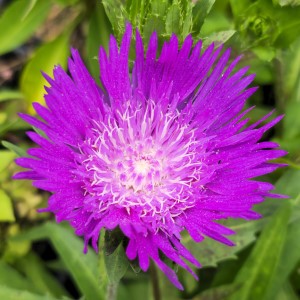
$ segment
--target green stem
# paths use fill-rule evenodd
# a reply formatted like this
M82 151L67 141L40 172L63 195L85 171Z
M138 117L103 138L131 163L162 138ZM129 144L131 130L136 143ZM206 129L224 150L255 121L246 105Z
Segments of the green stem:
M107 285L107 289L106 300L116 300L117 298L118 283L108 283Z
M157 270L154 264L152 263L151 262L150 269L151 282L152 284L153 296L154 300L161 300L161 294L159 284L159 282Z

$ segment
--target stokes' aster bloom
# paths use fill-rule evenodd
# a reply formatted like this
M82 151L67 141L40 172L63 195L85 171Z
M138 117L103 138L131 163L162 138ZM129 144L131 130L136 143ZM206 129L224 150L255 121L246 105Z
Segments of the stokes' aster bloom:
M200 56L201 40L192 48L192 38L188 35L179 51L178 41L175 35L163 46L161 54L157 60L157 36L153 32L145 55L140 34L136 32L136 56L130 77L128 61L132 27L128 24L119 50L115 39L111 37L108 57L101 47L99 57L103 90L99 88L85 67L77 51L73 50L69 65L70 77L59 67L54 68L54 80L45 75L50 85L45 96L48 109L35 102L34 108L43 121L31 116L22 115L24 120L45 132L47 139L31 131L28 136L41 147L29 149L30 158L18 158L17 163L30 171L18 173L15 178L33 180L36 187L53 193L45 210L55 213L57 221L68 220L78 235L84 236L86 246L90 238L96 251L99 233L102 228L112 230L118 226L128 238L126 253L129 259L138 258L141 269L147 271L151 258L178 288L182 288L174 271L161 260L161 253L196 276L183 259L199 267L199 263L180 242L182 230L186 230L195 241L199 242L206 236L226 244L233 245L225 236L235 233L214 221L230 218L254 219L260 216L251 210L253 205L262 201L265 196L278 196L270 193L273 185L251 179L273 171L281 165L267 163L267 161L283 156L286 152L274 149L279 146L272 142L258 142L264 133L282 118L278 116L265 126L260 125L263 120L246 128L247 119L242 119L251 108L242 112L245 102L257 88L245 88L252 82L254 75L245 76L247 67L231 74L239 59L235 59L226 69L230 53L228 49L219 57L222 48L215 49L212 44Z

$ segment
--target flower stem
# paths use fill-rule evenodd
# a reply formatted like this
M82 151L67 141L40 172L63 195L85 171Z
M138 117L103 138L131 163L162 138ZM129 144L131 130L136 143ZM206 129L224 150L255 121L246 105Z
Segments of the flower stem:
M151 262L150 269L151 282L152 284L153 296L154 300L161 300L161 294L159 284L159 282L157 270L154 264L152 263Z
M116 300L117 298L117 294L118 284L117 282L111 283L110 281L107 285L107 289L106 300Z

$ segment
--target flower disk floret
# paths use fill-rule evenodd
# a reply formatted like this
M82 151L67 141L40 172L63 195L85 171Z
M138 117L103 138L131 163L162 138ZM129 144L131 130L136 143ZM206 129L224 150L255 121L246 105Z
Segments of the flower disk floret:
M24 120L43 131L47 138L30 131L28 136L40 147L27 150L31 157L16 159L18 165L31 170L14 175L18 179L32 179L36 187L51 192L48 208L44 210L55 213L57 221L67 220L85 240L85 250L90 239L96 251L101 229L112 230L119 227L128 240L126 254L130 260L138 258L141 269L147 271L151 258L178 288L182 288L174 271L162 259L162 254L197 277L185 260L199 267L199 263L181 243L181 234L185 229L196 242L200 242L206 236L228 245L234 245L226 236L235 233L215 221L223 219L232 218L256 219L260 216L252 210L253 205L263 201L265 197L281 197L271 193L273 185L252 179L271 172L282 165L268 162L286 154L273 142L260 142L263 134L280 120L281 116L261 125L272 113L249 127L244 117L253 107L243 111L246 100L255 92L256 88L246 88L254 80L254 75L246 76L247 66L233 73L240 56L227 66L230 54L230 49L220 55L222 47L215 49L213 44L201 53L201 40L193 48L193 40L189 35L180 48L175 34L164 44L160 56L156 59L158 44L156 32L151 35L146 55L140 33L136 32L136 57L131 75L129 71L129 53L132 30L128 23L120 48L113 36L110 40L108 57L100 47L99 58L103 90L98 86L85 67L77 51L73 49L69 64L70 76L59 66L54 69L54 79L45 75L50 85L45 96L47 108L35 102L34 107L41 119L22 114Z

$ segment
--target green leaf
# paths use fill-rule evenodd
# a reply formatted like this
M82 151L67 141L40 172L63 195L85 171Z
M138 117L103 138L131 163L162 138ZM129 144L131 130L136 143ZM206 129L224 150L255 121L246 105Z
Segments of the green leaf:
M8 52L16 48L27 40L45 19L49 11L52 2L43 0L35 1L33 7L31 1L18 0L20 1L13 1L11 5L7 7L7 8L1 16L0 19L0 29L1 27L0 36L0 55Z
M284 119L283 120L283 126L284 134L283 136L285 140L289 140L292 141L298 137L300 136L300 120L299 116L300 112L300 103L298 102L292 102L287 104L286 109L286 115Z
M120 42L120 40L125 28L125 23L127 19L128 21L128 16L123 3L121 0L102 0L103 5L107 16L110 21L111 24L116 37L117 37Z
M12 162L16 156L15 153L11 152L12 151L1 150L0 153L0 172L4 171Z
M197 1L192 11L193 15L193 31L197 33L199 33L201 29L203 24L206 17L210 11L215 2L215 0L200 0L202 1Z
M10 90L1 90L0 93L0 102L6 101L9 100L22 99L23 97L22 93L18 92L20 91Z
M24 290L20 291L21 290L11 288L3 285L0 285L0 299L11 300L17 300L15 299L22 300L58 300L58 299L48 295L44 295L34 294Z
M106 239L105 244L105 254L104 259L106 268L106 272L108 276L108 278L111 283L118 283L120 280L125 274L127 270L129 265L129 261L125 253L122 243L122 241L112 253L110 253L111 243L112 243L111 239Z
M141 28L141 27L144 22L145 17L149 4L149 0L134 0L130 1L127 1L127 11L129 11L129 19L133 27L138 27L140 30Z
M156 31L159 38L161 37L165 30L165 22L162 16L154 14L149 14L147 17L143 30L143 40L146 42L148 42L152 33L155 31Z
M69 54L69 47L68 43L69 39L69 32L68 32L61 35L54 40L48 43L44 44L37 50L35 54L26 66L21 75L21 79L20 86L21 90L25 97L28 107L29 112L33 114L34 111L31 105L33 101L34 102L44 103L43 95L45 94L44 87L47 83L47 82L42 75L41 71L51 75L54 66L59 64L66 68L67 58Z
M151 3L151 14L154 15L158 16L163 17L166 15L167 10L169 6L169 1L167 0L152 0Z
M283 57L277 57L282 60L280 62L283 69L282 80L281 84L284 91L285 97L286 99L283 100L287 101L296 102L299 106L300 98L300 53L299 49L300 45L300 37L290 46L289 51L285 51L281 52ZM284 122L289 117L288 113L283 120ZM284 136L290 132L284 132ZM286 127L288 130L293 128ZM298 130L299 133L299 127Z
M229 238L236 244L234 247L229 247L209 238L205 238L201 243L195 243L189 236L185 236L182 241L183 243L201 263L202 266L216 266L218 262L229 259L233 259L237 258L236 253L243 249L255 241L256 237L255 234L262 228L266 221L265 219L260 220L248 222L245 221L235 220L224 221L222 224L230 228L237 233Z
M291 285L289 282L286 282L283 286L279 293L277 294L275 298L272 299L279 300L299 300L299 298L296 294Z
M290 169L292 170L287 170L279 179L276 183L275 186L276 187L274 192L276 193L280 193L285 194L291 197L291 198L295 198L298 196L299 192L300 172L300 170L296 170Z
M166 34L170 36L171 35L174 33L177 35L179 35L182 30L182 20L181 9L178 2L176 1L175 0L171 6L170 6L166 16L165 29L166 27Z
M6 141L3 141L1 142L4 147L10 150L15 153L20 157L28 156L27 152L23 149L22 148L15 145L11 143Z
M192 10L192 3L191 1L187 1L186 6L186 12L184 17L183 18L182 35L182 37L183 39L192 32L193 21Z
M14 215L12 201L6 193L1 189L0 190L0 222L3 221L7 221L11 222L15 221L15 217Z
M69 270L77 285L86 299L104 299L104 291L100 290L99 287L97 268L97 255L91 250L86 254L82 254L83 245L83 241L71 231L58 224L49 222L41 226L25 232L14 238L14 240L37 240L46 238L50 238L53 245L65 265Z
M160 42L162 41L160 40L162 36L165 32L165 22L167 11L169 4L167 0L154 0L150 2L150 6L149 11L146 15L142 32L143 40L146 42L148 42L151 35L154 31L157 33Z
M16 262L17 267L26 275L26 277L32 281L37 290L43 294L50 294L56 297L69 296L65 289L61 286L59 282L47 271L42 260L32 252L21 258Z
M111 27L108 19L105 13L104 8L102 3L97 3L92 14L89 19L87 40L86 43L87 59L87 63L90 70L94 78L99 79L99 71L98 54L100 45L104 47L107 51L108 49L109 37L111 33Z
M236 31L234 30L225 30L227 31L223 31L217 32L212 34L207 37L203 38L203 47L207 47L208 46L213 42L215 43L215 46L219 46L219 45L224 43L227 41L234 35Z
M38 292L38 291L31 282L12 267L3 261L0 261L0 285L4 285L14 289L21 289L27 290L31 292Z
M235 279L234 283L239 285L239 289L228 299L233 300L238 300L263 299L271 286L272 289L273 279L278 269L278 264L286 237L288 223L291 211L291 205L288 201L274 214L270 221L264 229L255 246L250 255Z
M290 274L296 266L300 258L300 220L298 220L290 224L288 228L286 240L282 251L281 256L276 274L272 281L272 289L269 289L268 293L265 298L267 300L271 300L275 299L277 294L279 293L281 288L284 284Z

